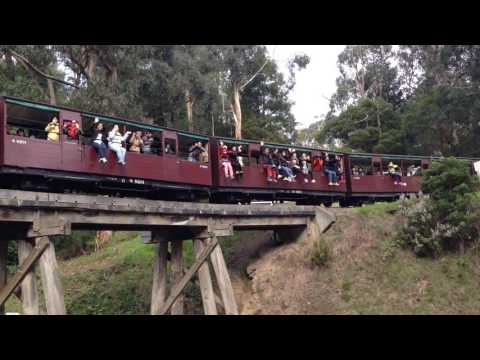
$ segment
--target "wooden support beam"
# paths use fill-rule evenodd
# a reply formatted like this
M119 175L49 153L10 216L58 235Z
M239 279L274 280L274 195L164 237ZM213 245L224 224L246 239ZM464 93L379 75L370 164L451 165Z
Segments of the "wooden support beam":
M198 271L198 276L199 280L203 306L205 315L217 315L217 311L215 302L215 298L213 289L213 285L208 264L208 262L204 262L200 267ZM202 253L205 247L202 239L194 239L193 241L195 257L198 259Z
M23 313L26 315L40 315L39 306L38 295L36 278L35 273L35 265L33 265L30 270L26 273L25 277L21 283L21 299L23 307ZM17 240L18 250L18 256L19 264L21 264L26 260L28 256L33 250L33 246L29 241L25 240Z
M231 281L222 251L219 244L212 252L210 257L211 261L216 277L217 283L219 288L223 303L226 315L238 315L238 308L236 303L232 285Z
M3 289L4 290L7 283L7 265L8 245L8 241L4 240L0 240L0 293L3 293ZM0 315L4 314L4 305L3 303L4 302L0 303Z
M48 247L49 243L48 244L48 239L40 239L40 240L32 251L25 260L20 267L17 272L10 281L0 292L0 306L3 306L9 297L29 272L32 266L40 257Z
M48 237L35 238L37 244L47 241L48 245L39 261L39 266L40 266L42 282L46 305L48 315L66 315L66 310L64 300L63 290L61 284L58 266L56 259L54 246Z
M151 307L151 315L157 315L161 309L164 304L166 297L167 275L167 266L168 242L160 242L155 245L156 253L153 276L152 294ZM154 233L153 237L155 238L156 234Z
M168 312L168 311L181 293L187 284L190 280L195 274L203 263L207 260L213 250L218 244L215 238L202 252L197 258L195 262L186 273L183 277L180 282L173 287L169 296L160 312L161 315L163 315Z
M174 288L181 280L184 274L183 253L183 241L174 241L170 242L171 246L171 260L172 282ZM173 304L171 310L172 315L184 315L184 297L180 293L176 300Z

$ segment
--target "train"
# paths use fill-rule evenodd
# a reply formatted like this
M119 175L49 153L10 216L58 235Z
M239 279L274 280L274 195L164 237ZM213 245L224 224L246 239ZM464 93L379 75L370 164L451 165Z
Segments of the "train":
M89 193L110 196L129 196L178 201L249 204L253 201L292 202L304 205L322 205L329 207L336 201L342 206L356 206L368 202L396 200L402 196L416 196L421 190L421 170L425 170L437 157L339 152L314 148L206 135L110 116L3 95L0 99L0 187L5 188L35 191ZM97 117L108 130L115 124L119 125L122 131L151 131L159 149L152 154L128 152L126 166L118 164L112 151L108 151L108 163L99 163L97 155L88 138L82 135L74 140L61 131L58 142L48 141L45 127L55 115L59 121L61 130L66 123L76 121L83 130L90 128ZM301 173L295 182L280 181L268 182L265 173L265 166L260 155L263 146L273 149L294 149L298 153L307 154L311 159L323 157L327 153L335 154L340 161L342 172L339 186L330 186L322 169L312 168L310 182L303 181ZM220 143L229 146L242 145L243 175L232 179L225 178L219 156ZM195 141L201 141L208 151L208 162L197 162L188 160L188 149ZM396 184L386 172L389 162L397 163L401 169L403 186ZM477 158L460 158L469 163L473 175ZM414 174L408 174L408 168L421 169Z

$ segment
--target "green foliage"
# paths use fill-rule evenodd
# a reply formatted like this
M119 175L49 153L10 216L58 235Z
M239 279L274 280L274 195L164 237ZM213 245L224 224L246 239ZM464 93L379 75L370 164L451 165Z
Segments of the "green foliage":
M95 248L95 241L96 231L75 231L70 235L63 235L51 237L54 243L57 255L62 259L68 259L77 256L86 254L92 252Z
M357 207L353 209L353 212L364 215L369 216L388 216L389 211L391 211L399 209L399 205L398 202L375 202L377 203L364 205L361 207Z
M480 45L401 45L397 51L386 45L357 45L347 46L338 58L338 66L341 74L337 80L337 90L331 99L331 112L327 115L325 127L317 137L331 144L335 140L341 140L343 144L360 151L384 153L406 153L414 155L427 155L439 153L445 156L480 156L477 140L480 135L480 124L478 120L480 113L480 73L478 65L480 61Z
M187 101L193 105L193 131L211 135L214 127L216 136L232 136L233 122L230 109L231 101L231 88L234 83L244 83L259 70L268 58L266 46L256 45L55 45L0 45L0 93L51 103L56 100L57 104L104 114L129 118L185 130L189 128L187 117ZM304 55L296 55L289 63L290 77L286 80L274 61L269 59L266 66L242 92L241 101L243 116L243 137L271 141L294 141L296 123L291 111L292 103L287 96L295 85L295 73L308 66L309 58ZM14 54L20 55L42 72L69 82L76 87L53 81L54 97L50 92L47 80L17 59Z
M312 263L319 267L323 267L327 265L331 258L331 251L328 245L324 239L320 239L315 242L313 252L311 259Z
M399 234L399 239L403 244L412 248L416 254L426 256L439 256L443 251L456 250L478 239L478 232L474 225L478 218L478 213L473 211L475 207L475 195L479 188L479 182L476 176L470 176L468 163L454 158L446 158L441 160L432 162L431 167L423 174L422 189L429 197L422 206L418 206L408 217L407 224Z

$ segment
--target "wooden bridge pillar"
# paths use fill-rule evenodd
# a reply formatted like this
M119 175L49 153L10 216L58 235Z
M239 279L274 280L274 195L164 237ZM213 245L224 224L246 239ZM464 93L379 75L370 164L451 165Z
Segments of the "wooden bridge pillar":
M205 231L174 232L158 231L154 233L152 240L156 242L156 257L154 265L154 272L152 290L151 315L166 314L169 310L172 315L184 315L184 301L182 293L187 283L197 274L199 282L195 282L200 288L204 313L208 315L218 315L217 305L224 309L226 315L238 315L238 310L230 279L223 255L215 234ZM194 263L189 269L184 269L183 256L183 241L193 239ZM171 285L170 294L167 299L167 278L168 244L170 244L171 250L170 260L171 264ZM216 296L208 259L210 260L221 296ZM225 230L221 229L221 234L226 235Z
M164 241L165 242L159 242L155 244L155 256L153 276L152 296L151 303L151 315L158 314L165 302L167 293L167 262L168 246L168 242ZM153 240L159 241L154 238Z
M210 273L208 261L205 261L200 267L198 271L198 276L199 280L202 299L203 307L205 315L217 315L217 310L215 302L215 297L213 289L213 285ZM204 241L211 240L208 238L197 238L193 240L194 251L195 255L195 259L198 259L200 255L205 248ZM218 245L215 247L218 248Z
M5 286L7 282L7 264L8 244L8 240L0 240L0 293ZM4 314L4 304L0 305L0 315Z
M49 239L48 237L40 237L35 239L37 246L43 239L48 240L49 243L39 260L39 264L45 300L48 315L65 315L66 313L63 290L60 279L60 276L53 243Z
M1 275L1 279L3 279L3 286L0 286L0 305L3 309L5 303L11 295L15 293L21 299L23 308L23 313L27 315L36 315L40 314L40 310L37 285L35 273L35 266L37 262L39 263L44 295L48 315L62 315L66 314L63 290L61 285L57 262L56 260L54 246L48 237L44 236L33 239L23 238L17 238L18 259L19 265L17 272L6 282L6 258L8 246L8 241L0 241L0 269L4 269ZM21 290L19 295L17 290Z
M33 265L31 270L29 270L21 284L21 295L23 311L25 315L40 315L38 296L37 283L35 273L35 268ZM17 243L19 266L26 260L29 254L33 251L33 247L31 242L27 240L18 240Z

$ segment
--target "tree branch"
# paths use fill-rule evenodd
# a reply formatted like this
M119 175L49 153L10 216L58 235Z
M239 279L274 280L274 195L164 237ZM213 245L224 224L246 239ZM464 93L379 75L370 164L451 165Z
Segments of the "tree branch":
M26 65L32 70L39 75L47 79L62 83L76 88L80 88L76 85L72 83L65 81L66 80L56 78L45 73L40 70L32 64L23 56L10 49L6 50L20 62Z
M239 87L240 91L244 91L243 90L250 82L254 80L256 76L260 73L267 64L269 60L268 58L265 62L249 80Z

